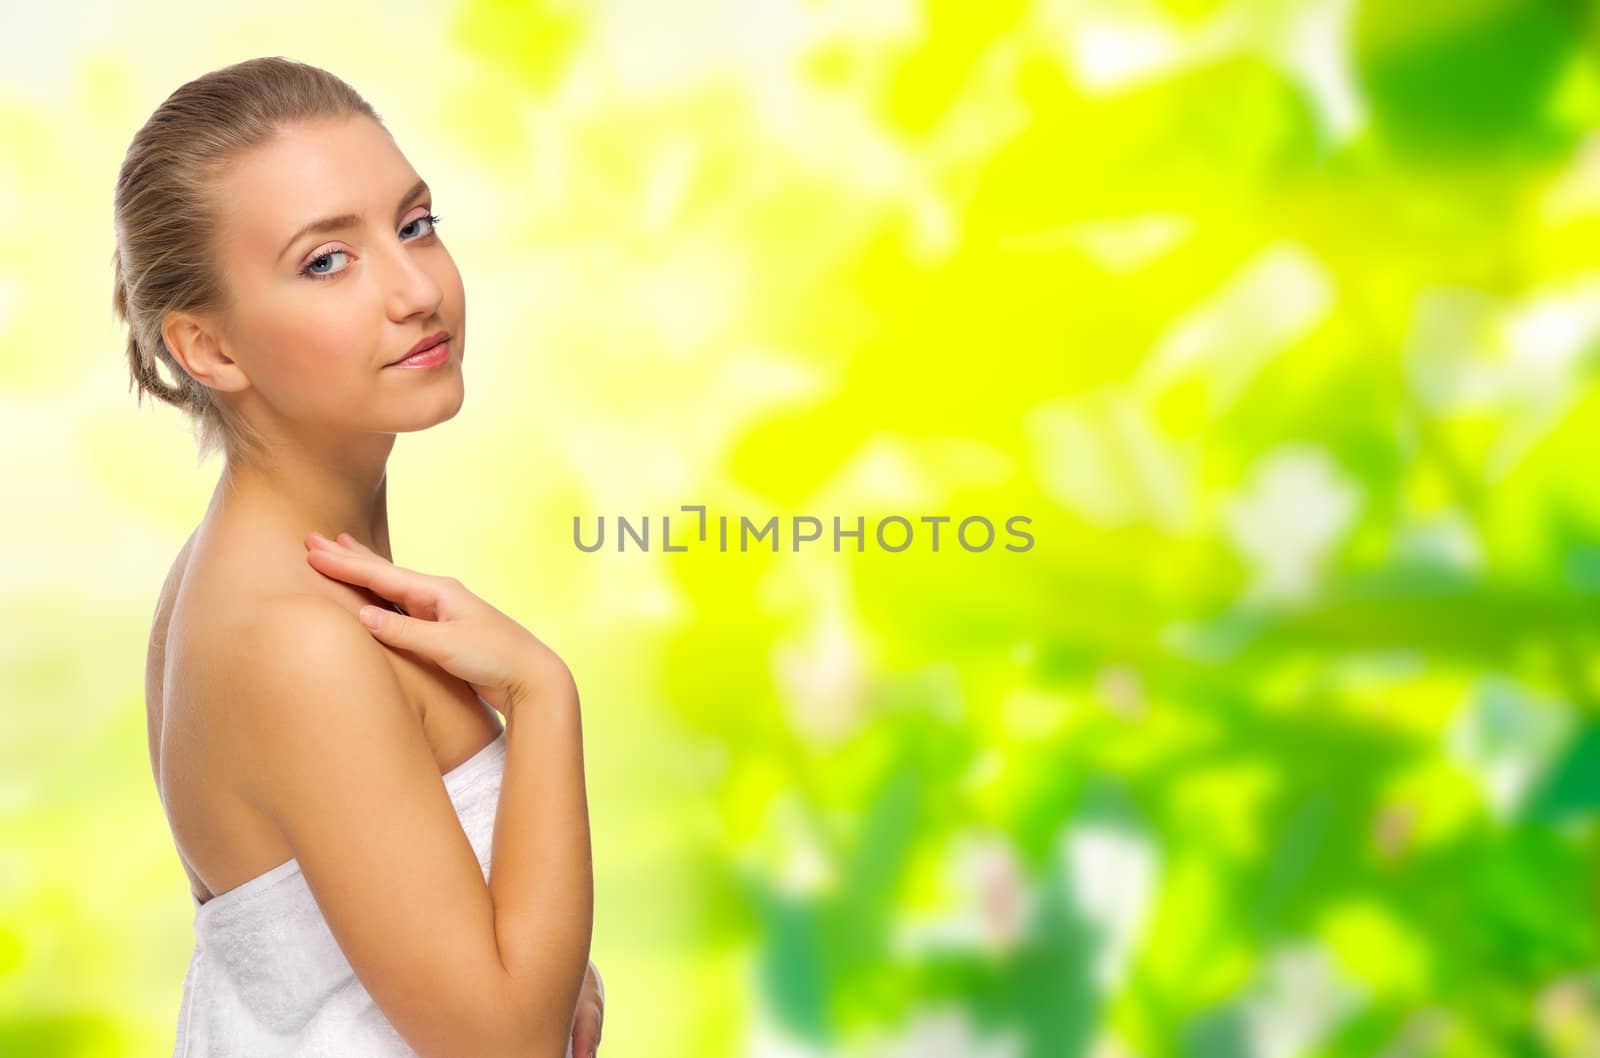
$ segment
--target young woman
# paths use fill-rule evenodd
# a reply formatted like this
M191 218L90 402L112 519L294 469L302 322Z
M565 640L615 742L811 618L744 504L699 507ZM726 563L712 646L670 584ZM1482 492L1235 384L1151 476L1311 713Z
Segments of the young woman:
M175 1055L444 1057L590 1056L600 1037L604 993L590 951L593 893L578 692L568 667L542 641L454 579L393 565L385 497L386 464L396 436L450 419L463 404L466 319L462 280L436 229L431 194L370 106L343 80L311 66L274 56L231 65L184 84L158 107L130 144L115 190L115 310L126 323L133 385L191 414L202 454L220 450L226 462L208 509L174 563L156 609L146 672L152 770L193 895L196 943L183 986Z

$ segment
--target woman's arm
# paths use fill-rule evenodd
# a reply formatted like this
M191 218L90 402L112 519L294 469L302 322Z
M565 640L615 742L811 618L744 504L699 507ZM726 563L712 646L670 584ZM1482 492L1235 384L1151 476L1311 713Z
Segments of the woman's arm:
M574 1014L587 969L593 917L592 863L583 768L579 695L567 665L538 638L450 577L430 576L399 567L342 534L337 544L315 535L308 539L308 561L323 574L364 587L403 605L406 615L363 607L368 630L384 646L421 655L468 682L480 696L505 716L507 747L493 839L489 886L491 928L497 962L513 986L495 1020L513 1025L509 1044L517 1054L564 1055L574 1024Z
M566 928L551 934L570 946L523 954L516 975L501 961L499 913L415 712L407 702L384 651L341 603L310 595L292 595L259 605L227 635L237 647L206 678L225 680L233 761L238 787L282 832L340 949L382 1013L421 1058L562 1058L573 1010L559 1008L581 983L586 955ZM531 707L519 720L518 745L507 745L506 777L521 802L541 795L527 781ZM571 884L571 869L557 868L508 897L518 907L574 905L551 884ZM520 816L533 833L517 835L516 848L531 840L548 843L533 859L552 862L573 846L522 806Z
M509 976L522 986L515 993L525 1001L518 1015L538 1044L530 1053L560 1055L565 1049L589 960L593 913L592 859L586 801L578 691L564 665L529 685L539 688L516 698L506 715L507 755L494 832L489 886L494 906L494 922L500 960Z

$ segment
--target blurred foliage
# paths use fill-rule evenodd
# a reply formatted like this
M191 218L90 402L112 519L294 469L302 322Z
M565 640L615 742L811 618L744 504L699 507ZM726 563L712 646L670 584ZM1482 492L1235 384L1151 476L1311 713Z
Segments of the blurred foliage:
M598 863L596 953L610 996L605 1052L811 1058L1237 1058L1600 1055L1600 942L1594 904L1600 797L1600 502L1587 477L1599 438L1600 277L1590 261L1600 236L1600 19L1580 0L1128 0L595 6L472 0L447 18L455 57L434 112L471 200L457 242L489 381L478 431L427 451L415 500L397 488L395 524L419 524L420 569L448 565L558 629L584 685ZM867 549L575 555L565 535L573 513L674 513L686 502L726 514L867 517ZM0 884L0 998L0 1053L124 1054L91 1015L58 1016L62 961L3 941L12 922L76 936L87 915ZM126 424L104 409L72 435L96 493L162 527L145 553L182 541L170 492L127 485ZM158 844L132 671L116 674L106 744L128 746L98 790L138 802L141 842ZM83 687L49 662L67 651L8 662L8 700L69 702ZM950 515L941 547L873 548L869 527L887 516ZM957 547L953 521L1030 516L1030 551ZM0 831L24 855L57 847L41 821L81 817L14 797ZM392 121L414 98L365 68L347 73ZM485 447L530 455L525 487L509 488ZM96 332L97 358L70 367L108 388L116 344ZM148 869L174 904L181 879L165 848ZM37 385L20 365L0 372L8 408ZM424 174L444 165L421 132L401 140ZM19 108L2 119L15 144L43 123ZM133 591L119 630L136 637L144 597ZM31 327L26 286L11 329ZM305 56L346 73L340 54Z

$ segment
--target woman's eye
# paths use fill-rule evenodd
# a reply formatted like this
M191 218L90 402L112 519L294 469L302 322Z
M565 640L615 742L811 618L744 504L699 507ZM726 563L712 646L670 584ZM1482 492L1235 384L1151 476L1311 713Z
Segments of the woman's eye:
M318 266L336 256L348 256L348 251L330 250L313 258L300 270L301 274L313 279L328 279L339 274L344 270L332 271L323 270ZM403 226L401 230L402 234L419 224L427 224L427 230L417 234L414 238L433 233L433 228L441 218L430 213L417 218Z
M420 234L427 234L432 233L434 226L439 222L440 218L430 213L417 218L410 222L402 228L402 232L416 224L422 223L426 223L428 227L427 231Z
M321 271L316 267L322 262L326 261L335 256L347 256L346 251L334 250L321 254L307 262L306 266L301 270L303 274L315 278L322 278L337 274L336 272Z

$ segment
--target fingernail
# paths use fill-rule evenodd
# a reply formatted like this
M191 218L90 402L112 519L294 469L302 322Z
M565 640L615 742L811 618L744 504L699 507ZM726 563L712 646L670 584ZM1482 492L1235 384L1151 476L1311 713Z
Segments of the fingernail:
M384 619L383 613L380 609L370 606L362 606L359 612L359 616L363 623L375 631L381 629Z

